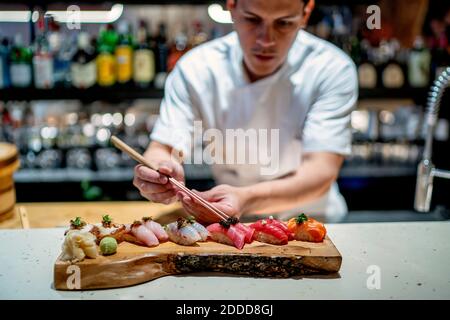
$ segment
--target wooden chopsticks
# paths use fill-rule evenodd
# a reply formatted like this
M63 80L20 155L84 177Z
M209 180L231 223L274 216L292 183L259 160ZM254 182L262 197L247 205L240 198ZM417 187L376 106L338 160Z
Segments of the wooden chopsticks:
M193 198L203 205L203 206L222 220L225 220L229 218L229 216L220 210L216 208L208 202L196 194L181 183L172 177L166 175L169 181L191 197ZM145 158L124 142L115 136L111 136L111 141L114 146L126 153L132 158L138 162L158 172L158 167Z

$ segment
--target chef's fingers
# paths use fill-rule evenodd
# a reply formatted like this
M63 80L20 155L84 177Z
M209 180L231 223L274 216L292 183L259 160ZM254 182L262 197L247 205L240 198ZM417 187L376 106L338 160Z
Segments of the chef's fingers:
M183 183L184 183L184 170L181 164L176 162L170 161L162 161L159 165L158 171L163 174L170 176Z
M177 194L178 198L181 199L183 206L189 213L197 218L197 220L208 223L212 223L220 221L220 220L217 216L194 199L189 197L190 196L184 196L180 194Z
M160 184L166 184L168 181L167 177L154 170L142 165L137 165L134 170L136 176L145 181Z
M161 193L154 194L150 194L142 193L140 194L151 201L159 203L162 203L169 199L173 198L175 196L175 192L172 190Z
M155 194L165 192L170 190L174 190L170 184L166 184L164 185L160 184L150 183L137 177L136 176L133 180L133 185L138 188L141 192L148 194Z

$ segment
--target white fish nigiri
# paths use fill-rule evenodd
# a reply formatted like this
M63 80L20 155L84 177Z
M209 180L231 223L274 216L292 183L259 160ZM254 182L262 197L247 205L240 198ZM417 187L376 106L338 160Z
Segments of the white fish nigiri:
M135 221L131 226L131 232L137 239L137 240L150 247L159 245L159 242L157 238L153 232L147 228L139 221Z
M186 222L183 218L179 218L177 221L166 225L166 230L170 240L178 244L183 245L192 245L201 240L202 239L200 235L196 229L190 225L186 223Z
M201 241L206 241L210 235L209 231L201 224L197 222L196 222L194 217L189 217L187 220L188 224L194 228L199 234L201 238L200 242Z
M143 222L143 225L147 228L153 232L160 242L164 242L168 240L169 237L167 233L164 229L158 222L154 221L153 221L151 217L144 217L142 218Z

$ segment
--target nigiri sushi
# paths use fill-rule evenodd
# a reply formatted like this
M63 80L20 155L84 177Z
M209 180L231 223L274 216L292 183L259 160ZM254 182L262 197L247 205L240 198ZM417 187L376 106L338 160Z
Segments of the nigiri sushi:
M326 235L326 231L325 226L321 223L312 218L308 217L303 213L298 216L289 220L287 225L289 230L293 233L296 240L312 242L322 242Z
M154 233L143 225L141 221L135 221L131 226L131 233L135 236L138 241L149 247L151 247L159 245L159 242L157 238Z
M170 240L178 244L187 246L192 245L201 240L202 238L199 233L192 225L188 224L186 220L182 218L178 218L176 222L173 222L166 225L165 229L168 235Z
M235 223L235 227L240 230L245 234L245 243L250 243L253 241L253 237L255 230L255 229L241 223L237 223L236 225Z
M222 222L212 224L207 227L207 229L210 233L210 238L215 241L221 243L229 245L234 246L239 249L243 248L245 244L245 240L246 234L240 229L235 225L240 224L236 218L230 218L225 221L220 221Z
M97 244L99 244L102 239L106 237L112 237L116 239L119 243L123 241L123 236L126 231L125 225L113 223L112 218L108 215L102 215L102 222L93 225L89 232L93 233L97 238Z
M279 227L274 223L268 223L266 219L262 219L250 225L251 228L255 229L254 240L266 243L277 245L282 245L287 244L289 239L287 234Z
M284 222L274 219L273 216L270 216L266 221L267 223L276 225L279 228L287 235L289 240L293 240L294 238L294 237L293 233L289 230L287 226Z
M155 235L158 238L159 242L163 242L167 241L169 237L167 233L161 225L150 217L144 217L142 218L143 222L143 225L152 231Z
M190 217L187 219L187 223L193 227L199 234L201 238L200 242L201 241L205 241L208 239L209 235L209 231L201 224L197 222L196 222L194 217Z

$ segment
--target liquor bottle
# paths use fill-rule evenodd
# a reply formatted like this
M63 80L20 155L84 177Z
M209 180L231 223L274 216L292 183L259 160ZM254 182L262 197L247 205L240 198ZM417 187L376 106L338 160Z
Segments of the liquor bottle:
M10 50L9 46L9 42L7 38L6 38L1 41L0 46L0 89L7 88L10 86L10 78L8 65L9 63L9 50Z
M377 87L378 75L376 67L372 61L374 57L373 49L372 49L368 40L365 39L361 41L361 49L360 62L358 66L358 73L359 87L366 89L372 89Z
M132 77L133 66L132 62L133 54L133 38L130 32L130 27L127 21L121 21L118 28L119 34L119 39L117 47L115 49L115 55L117 63L117 82L123 84L130 82Z
M39 34L36 40L35 45L35 49L33 59L34 83L35 87L39 89L50 89L54 87L53 56L50 51L49 44L47 40L47 29L48 17L43 17L38 20L38 26Z
M116 74L117 62L114 53L116 45L118 40L118 36L114 29L113 25L108 24L105 29L101 31L98 41L97 72L97 80L99 85L104 87L113 86L116 82Z
M71 59L75 52L72 38L69 37L63 40L60 30L60 26L54 19L50 19L48 27L49 29L48 35L47 37L50 51L53 57L53 65L54 77L55 86L60 87L66 87L70 86L71 64Z
M134 52L133 59L133 79L136 85L143 87L148 87L153 80L155 76L155 58L154 51L150 47L148 41L148 29L147 25L145 21L141 20L137 31L137 44Z
M208 36L206 32L203 31L203 26L201 22L199 21L194 21L193 26L193 34L190 40L190 46L193 47L197 46L207 41L208 40Z
M10 52L10 75L11 85L14 87L20 87L22 88L30 86L32 81L32 59L33 55L31 50L27 47L23 46L21 34L16 34L14 38L14 44Z
M164 23L160 23L158 29L158 33L155 39L157 68L157 73L155 79L155 87L161 90L164 86L165 80L167 76L167 67L168 51L169 53L167 42L166 30L166 26Z
M405 79L404 66L402 66L402 61L400 61L399 56L400 44L394 39L389 42L384 43L380 44L380 47L385 46L386 58L387 58L382 65L381 74L382 86L385 88L399 88L403 87L405 83Z
M178 60L189 50L188 45L188 38L186 34L182 31L180 30L175 37L173 45L171 46L170 53L168 59L167 65L168 69L168 72L171 72L175 66Z
M423 38L421 36L417 36L414 42L413 48L411 50L409 54L408 61L408 79L410 87L424 87L428 86L430 81L430 77L431 55L429 50L425 47Z
M78 49L72 59L71 68L71 81L73 86L77 88L83 89L91 87L96 84L97 78L97 68L94 49L90 45L90 41L88 33L83 32L78 35Z

